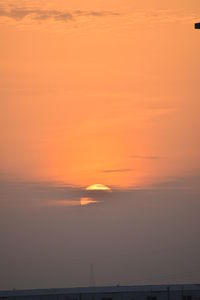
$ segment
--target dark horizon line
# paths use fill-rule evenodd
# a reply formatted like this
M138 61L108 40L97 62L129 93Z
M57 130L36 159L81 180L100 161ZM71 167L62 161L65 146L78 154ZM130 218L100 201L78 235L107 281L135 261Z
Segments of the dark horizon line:
M92 291L100 289L123 289L126 291L125 289L138 288L146 288L151 287L152 292L153 291L152 287L161 288L165 290L169 289L171 287L179 289L183 289L186 287L195 288L196 290L197 286L200 290L200 281L199 283L195 282L197 283L173 283L169 284L165 283L155 284L143 284L123 285L118 284L114 285L109 285L89 286L78 286L58 288L43 288L23 289L19 289L15 288L8 290L0 290L0 296L4 293L18 293L23 292L21 293L30 292L41 292L50 291L54 293L60 291L70 291L74 290L74 292L84 293L85 292L87 293L89 288ZM33 294L36 295L38 294Z

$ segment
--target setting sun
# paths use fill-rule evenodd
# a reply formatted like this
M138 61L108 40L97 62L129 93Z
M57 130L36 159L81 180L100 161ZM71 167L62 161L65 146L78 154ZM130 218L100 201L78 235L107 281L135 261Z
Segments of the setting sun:
M91 191L111 191L111 189L109 187L102 184L94 184L92 185L91 185L86 188L86 190Z

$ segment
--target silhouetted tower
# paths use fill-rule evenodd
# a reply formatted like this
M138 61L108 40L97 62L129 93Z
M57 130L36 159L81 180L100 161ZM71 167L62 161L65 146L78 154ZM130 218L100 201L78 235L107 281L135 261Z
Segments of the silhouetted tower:
M94 267L92 263L90 266L90 283L89 281L90 287L94 287L95 285L95 280L94 271Z
M200 23L195 23L195 29L200 29Z

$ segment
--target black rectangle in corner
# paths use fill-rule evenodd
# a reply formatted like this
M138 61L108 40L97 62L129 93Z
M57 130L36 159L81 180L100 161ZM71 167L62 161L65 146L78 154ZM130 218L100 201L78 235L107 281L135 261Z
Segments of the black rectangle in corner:
M200 23L195 23L195 29L200 29Z

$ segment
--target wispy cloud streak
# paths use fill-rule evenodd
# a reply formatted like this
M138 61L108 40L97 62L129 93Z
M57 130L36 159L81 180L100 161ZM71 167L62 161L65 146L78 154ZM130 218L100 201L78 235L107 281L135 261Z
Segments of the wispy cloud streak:
M81 18L97 18L112 17L118 16L122 18L123 24L129 24L129 27L131 24L144 23L148 24L151 23L168 23L175 22L190 23L198 19L198 15L194 12L189 11L188 15L181 11L165 10L158 10L154 11L150 10L136 10L127 12L123 11L117 12L119 11L93 10L71 10L56 8L48 8L37 6L31 6L35 3L30 3L27 7L21 4L17 5L12 5L5 2L0 3L0 18L6 18L17 22L21 22L26 19L26 18L35 22L39 22L51 20L54 22L62 22L77 21Z
M158 156L150 156L146 155L148 156L143 155L145 156L141 155L131 155L131 158L138 159L153 160L157 160L161 158Z
M47 20L52 19L55 21L65 21L65 22L74 20L79 17L96 17L115 16L119 14L115 12L103 11L85 11L81 10L69 11L53 9L28 8L18 7L8 7L1 5L0 6L0 17L7 17L14 20L19 21L21 21L27 17L29 17L33 20L37 21L43 21Z
M133 170L131 169L125 168L127 169L108 169L100 171L103 173L120 173L129 172Z

